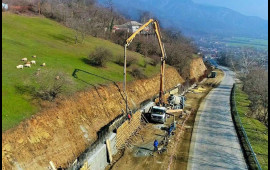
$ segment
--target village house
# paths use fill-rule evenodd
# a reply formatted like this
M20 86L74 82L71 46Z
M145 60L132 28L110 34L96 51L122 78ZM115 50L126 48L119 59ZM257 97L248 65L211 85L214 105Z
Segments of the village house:
M143 24L140 23L136 21L131 21L124 24L120 25L115 25L113 28L112 32L114 32L114 33L118 31L125 31L129 33L133 33L137 31ZM146 27L142 32L141 30L141 34L146 34L150 31L149 27Z

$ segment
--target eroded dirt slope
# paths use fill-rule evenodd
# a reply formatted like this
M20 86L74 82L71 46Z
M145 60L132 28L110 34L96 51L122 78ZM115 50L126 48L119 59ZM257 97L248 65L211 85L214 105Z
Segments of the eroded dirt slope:
M118 116L125 107L124 101L116 85L110 84L111 85L99 87L86 92L78 93L75 97L58 102L57 106L43 111L37 114L30 119L21 123L16 127L7 131L2 134L2 161L3 165L2 169L12 169L16 168L31 169L44 169L48 167L51 160L57 168L60 166L65 167L72 162L92 143L97 139L97 131L102 127ZM128 84L128 94L131 99L128 104L131 106L138 105L145 100L150 98L159 92L159 75L149 79L133 81ZM168 89L173 87L179 83L183 83L183 80L176 70L169 67L166 71L165 87ZM118 86L122 89L122 82Z
M195 79L197 82L199 78L201 76L202 76L207 69L204 63L202 58L196 58L191 61L190 70L190 79L196 78Z

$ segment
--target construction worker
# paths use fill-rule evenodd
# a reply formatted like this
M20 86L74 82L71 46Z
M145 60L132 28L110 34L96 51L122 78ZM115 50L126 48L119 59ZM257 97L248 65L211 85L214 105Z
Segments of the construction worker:
M158 140L155 140L154 143L154 152L158 150Z
M174 129L174 125L172 123L170 127L168 130L168 136L169 138L171 134Z
M128 114L129 123L131 120L131 116L132 115Z

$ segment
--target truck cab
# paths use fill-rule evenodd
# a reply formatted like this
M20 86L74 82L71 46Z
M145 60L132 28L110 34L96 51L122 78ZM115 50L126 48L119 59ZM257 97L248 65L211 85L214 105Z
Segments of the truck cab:
M216 78L217 74L217 72L213 71L212 71L209 77L210 78Z
M166 114L167 109L164 107L156 106L154 106L150 108L151 119L153 122L164 123L165 123L167 119Z

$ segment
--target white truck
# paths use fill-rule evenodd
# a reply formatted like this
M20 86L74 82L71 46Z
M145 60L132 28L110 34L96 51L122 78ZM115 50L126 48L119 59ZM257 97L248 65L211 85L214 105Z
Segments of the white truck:
M184 96L179 95L181 96L171 95L170 95L168 99L168 102L170 106L174 109L184 109L186 97Z
M166 111L168 110L164 107L156 106L152 106L149 111L151 114L151 120L154 122L162 123L164 124L166 122L167 118Z

